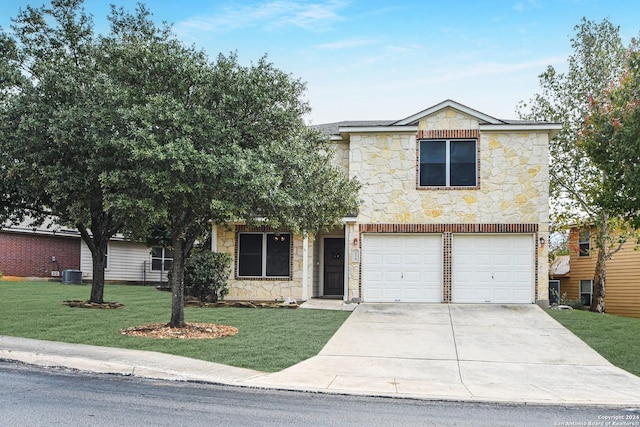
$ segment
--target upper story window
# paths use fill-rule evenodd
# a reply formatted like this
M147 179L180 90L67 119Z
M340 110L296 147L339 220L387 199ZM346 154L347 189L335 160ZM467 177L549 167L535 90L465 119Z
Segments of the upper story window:
M238 277L251 277L255 278L278 277L290 277L291 255L291 235L287 233L240 232L238 236Z
M419 187L477 187L477 140L443 140L421 140L419 150L420 163L419 168Z
M580 230L579 237L579 257L585 257L590 255L590 229Z

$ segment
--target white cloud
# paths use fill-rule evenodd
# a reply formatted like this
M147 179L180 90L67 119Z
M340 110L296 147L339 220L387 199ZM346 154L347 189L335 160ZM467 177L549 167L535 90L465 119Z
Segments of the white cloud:
M532 9L536 9L540 8L540 5L537 0L523 0L525 1L520 1L514 5L513 9L517 11L518 12L523 12Z
M327 29L333 24L344 19L338 12L348 4L344 1L338 0L318 1L313 3L291 0L276 0L252 5L236 4L224 7L209 15L195 16L176 24L174 29L180 36L189 36L196 32L217 32L234 30L244 28L254 28L297 27L312 31L321 31Z
M448 69L444 70L439 73L432 72L428 77L423 77L412 80L405 80L400 83L393 83L396 85L406 86L417 85L425 85L441 83L453 81L469 81L480 76L514 75L525 70L533 69L542 71L549 65L557 65L566 63L567 55L541 58L529 61L510 63L488 62L479 62L457 70Z
M347 49L359 47L372 44L376 42L375 40L366 38L352 38L329 43L322 44L314 46L315 48L322 49L332 50Z

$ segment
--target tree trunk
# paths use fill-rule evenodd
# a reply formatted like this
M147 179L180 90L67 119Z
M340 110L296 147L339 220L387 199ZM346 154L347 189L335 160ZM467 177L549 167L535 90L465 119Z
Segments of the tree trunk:
M82 239L90 250L92 258L92 285L90 298L90 302L102 304L103 302L104 285L105 255L107 252L107 246L110 239L96 229L90 235L87 228L81 222L76 226L80 232Z
M183 217L172 220L171 233L171 239L174 256L170 271L170 283L172 291L172 311L171 320L168 326L176 328L183 328L187 325L184 319L184 270L186 260L192 249L197 237L201 235L203 230L193 218L190 222Z
M103 298L104 290L104 279L105 275L104 271L106 267L105 262L105 254L108 241L103 243L95 245L95 249L92 253L92 264L93 268L92 279L92 284L90 302L102 304L104 302Z
M184 251L184 242L182 238L173 236L172 241L174 256L170 271L170 283L172 291L172 310L171 319L169 326L173 328L183 328L187 325L184 319L184 266L185 262Z
M594 274L592 299L590 309L593 312L604 313L605 309L605 293L606 271L607 249L608 223L607 225L608 218L605 214L602 222L599 226L596 238L598 241L598 254L596 266Z

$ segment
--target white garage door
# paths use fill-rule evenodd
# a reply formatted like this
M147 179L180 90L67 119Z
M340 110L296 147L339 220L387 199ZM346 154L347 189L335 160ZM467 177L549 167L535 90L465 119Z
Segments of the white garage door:
M534 303L534 252L533 235L454 235L452 245L452 302L457 303Z
M364 234L362 238L362 278L363 301L368 302L441 302L442 276L442 235L430 234Z

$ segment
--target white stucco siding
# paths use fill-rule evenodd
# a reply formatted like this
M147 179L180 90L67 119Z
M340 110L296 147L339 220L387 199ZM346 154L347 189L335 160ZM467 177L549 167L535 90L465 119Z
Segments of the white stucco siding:
M160 271L151 271L151 263L150 248L142 244L130 242L118 241L110 241L108 248L108 264L105 273L105 280L110 281L157 282L161 282ZM82 242L81 249L81 268L84 279L91 279L93 274L91 252L84 242ZM165 271L161 281L167 280ZM143 270L146 262L146 274Z

